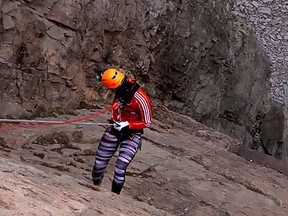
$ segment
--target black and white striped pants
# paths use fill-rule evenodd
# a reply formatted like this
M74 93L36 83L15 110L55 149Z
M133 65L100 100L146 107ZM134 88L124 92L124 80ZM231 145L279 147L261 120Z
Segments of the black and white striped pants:
M107 128L102 137L96 152L96 156L92 174L93 183L97 185L101 183L105 170L110 160L119 147L119 154L115 166L114 176L112 184L112 192L119 194L120 193L125 181L125 176L126 170L128 166L132 161L141 145L142 132L133 133L129 132L124 134L119 133L119 132L114 130L112 126Z

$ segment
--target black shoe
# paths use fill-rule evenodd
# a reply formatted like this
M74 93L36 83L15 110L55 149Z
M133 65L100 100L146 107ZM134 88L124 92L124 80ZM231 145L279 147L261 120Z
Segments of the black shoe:
M100 177L100 178L97 177L93 175L93 174L92 172L92 176L93 184L96 185L100 185L102 182L104 175L103 173Z
M102 181L102 179L97 180L93 179L93 184L97 186L97 185L101 185Z
M114 193L118 194L119 195L122 189L123 185L123 184L116 183L114 180L112 183L112 190L110 190Z

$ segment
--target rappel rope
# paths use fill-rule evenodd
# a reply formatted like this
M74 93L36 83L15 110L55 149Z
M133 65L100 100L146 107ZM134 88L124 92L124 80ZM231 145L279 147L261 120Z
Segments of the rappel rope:
M3 123L19 123L21 124L13 125L1 125L0 127L0 131L12 130L15 129L25 127L47 126L60 125L72 124L91 125L112 125L111 123L107 123L87 122L81 122L101 115L107 112L112 109L112 106L110 107L99 112L94 114L75 119L73 119L65 121L54 121L36 120L16 119L0 119L0 124Z
M44 124L54 124L56 125L65 123L62 121L50 121L34 120L17 119L0 119L0 123L30 123L35 124L35 123L39 124L37 123ZM89 122L73 122L73 124L90 125L113 125L110 123L105 123Z

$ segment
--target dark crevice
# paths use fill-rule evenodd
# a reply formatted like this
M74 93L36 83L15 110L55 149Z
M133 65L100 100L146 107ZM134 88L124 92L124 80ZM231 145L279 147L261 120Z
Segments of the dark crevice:
M79 30L74 28L70 26L60 22L51 18L46 18L47 20L51 22L57 26L61 28L67 29L75 32L78 32Z

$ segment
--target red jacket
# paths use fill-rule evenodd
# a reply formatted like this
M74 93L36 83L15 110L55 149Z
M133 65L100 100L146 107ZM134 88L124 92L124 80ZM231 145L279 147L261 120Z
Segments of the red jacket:
M151 103L149 98L145 92L142 89L138 88L138 89L134 94L130 102L126 104L122 109L120 104L119 108L113 109L113 114L112 118L113 120L118 122L123 121L128 121L130 126L129 128L132 130L140 130L150 126L151 124L152 115L151 108ZM114 98L114 105L116 101L116 98Z

